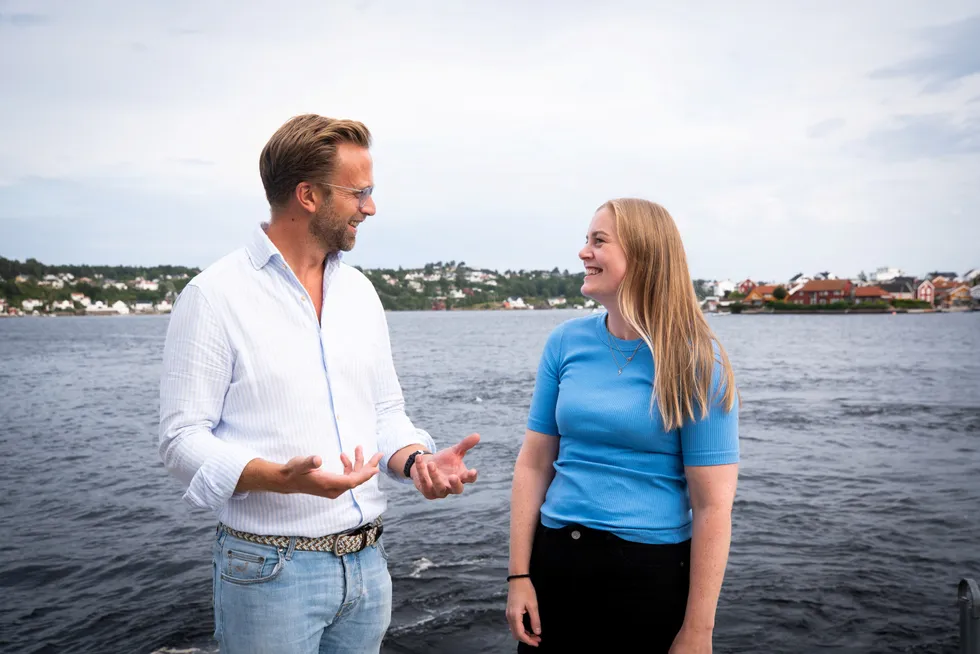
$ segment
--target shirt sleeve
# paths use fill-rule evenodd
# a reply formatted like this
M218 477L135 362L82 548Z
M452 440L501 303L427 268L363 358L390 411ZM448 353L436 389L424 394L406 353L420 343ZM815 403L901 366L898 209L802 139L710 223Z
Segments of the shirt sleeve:
M388 327L383 308L379 299L378 304L381 332L379 338L382 346L381 361L377 383L377 392L375 406L377 421L377 439L379 448L383 456L379 465L382 472L391 479L399 483L412 484L412 480L389 468L388 464L391 456L400 450L414 444L419 444L429 452L436 452L436 446L432 437L426 431L416 428L406 413L404 397L393 362Z
M159 452L166 468L188 487L183 497L192 506L218 511L231 499L243 499L248 493L234 493L244 467L257 455L241 445L224 441L214 435L213 430L220 422L223 404L232 376L233 354L224 329L201 290L194 285L188 285L181 293L172 310L165 343L160 388Z
M562 337L564 329L562 324L552 331L547 340L539 361L527 424L527 429L548 435L559 436L556 414L556 409L559 390L559 375L561 356Z
M739 462L739 437L738 433L739 411L739 400L736 389L735 402L730 411L723 403L721 398L725 389L723 375L724 371L720 360L716 358L708 398L710 404L708 414L702 419L699 414L696 420L686 420L680 431L683 460L684 466L709 466L735 463Z

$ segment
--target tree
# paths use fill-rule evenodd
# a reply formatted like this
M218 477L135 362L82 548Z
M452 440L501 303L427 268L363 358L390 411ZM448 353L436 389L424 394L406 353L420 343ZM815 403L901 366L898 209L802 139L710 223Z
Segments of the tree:
M773 296L776 300L781 301L785 300L788 295L788 293L784 286L780 285L773 290Z

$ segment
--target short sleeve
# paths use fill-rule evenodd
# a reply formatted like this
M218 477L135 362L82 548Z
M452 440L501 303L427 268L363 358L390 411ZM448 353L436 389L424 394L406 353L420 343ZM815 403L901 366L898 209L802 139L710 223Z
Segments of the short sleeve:
M559 388L559 372L560 366L563 325L560 325L552 331L547 340L539 361L535 382L535 386L530 406L527 429L555 437L559 435L556 417L556 410Z
M709 466L735 463L739 462L739 437L738 433L739 411L739 400L736 393L735 403L730 410L723 403L722 396L725 389L723 377L723 367L720 361L716 360L712 376L712 382L708 398L711 403L707 415L702 418L699 414L697 420L686 420L680 430L683 460L684 466Z

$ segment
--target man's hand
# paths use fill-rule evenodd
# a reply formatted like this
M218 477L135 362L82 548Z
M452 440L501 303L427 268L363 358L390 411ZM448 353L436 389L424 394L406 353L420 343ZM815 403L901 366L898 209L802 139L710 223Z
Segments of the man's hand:
M452 447L441 450L431 455L418 455L409 473L417 489L428 499L439 499L451 494L462 494L464 484L475 482L478 472L474 469L468 469L463 461L464 454L476 445L481 438L474 432Z
M378 465L383 453L376 453L365 465L362 447L358 445L355 450L355 460L353 465L348 456L342 453L340 457L344 467L343 474L332 473L321 470L321 456L294 457L280 468L282 492L291 493L302 493L335 499L345 492L368 481L379 472Z

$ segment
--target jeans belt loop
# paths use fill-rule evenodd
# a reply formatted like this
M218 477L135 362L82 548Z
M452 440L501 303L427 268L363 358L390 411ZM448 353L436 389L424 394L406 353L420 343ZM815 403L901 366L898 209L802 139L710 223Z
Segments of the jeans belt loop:
M285 558L287 561L291 560L293 554L295 550L297 539L295 536L289 538L289 544L285 554Z

